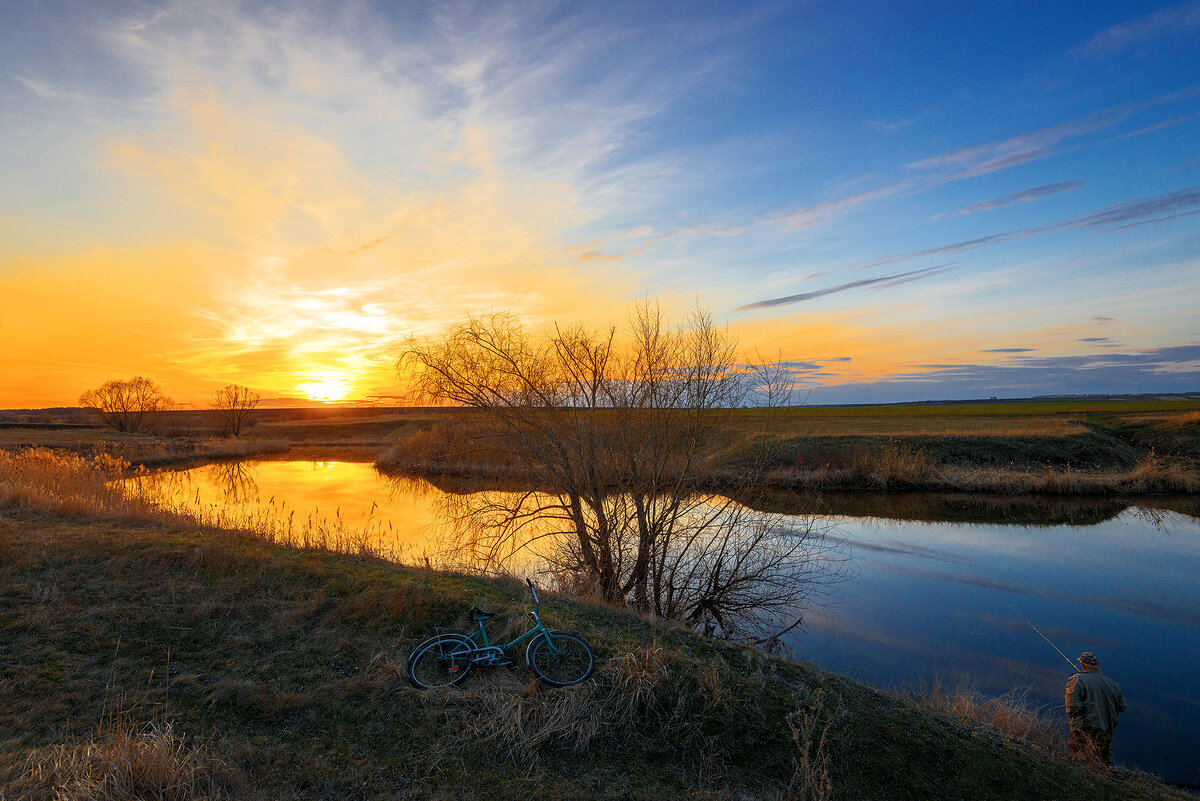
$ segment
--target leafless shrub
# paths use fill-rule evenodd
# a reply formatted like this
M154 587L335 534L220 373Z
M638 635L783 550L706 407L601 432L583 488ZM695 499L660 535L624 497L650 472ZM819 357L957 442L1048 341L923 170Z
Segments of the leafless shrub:
M238 438L243 430L253 422L253 415L261 400L261 395L244 386L231 384L218 390L211 405L222 431Z
M148 430L154 413L171 408L173 404L158 385L145 377L136 376L128 380L110 380L99 387L83 393L79 400L80 405L95 411L105 424L120 432L136 432Z
M670 328L661 309L648 303L636 307L622 336L615 326L596 333L578 324L540 338L527 333L516 318L504 313L469 319L434 341L411 341L402 363L423 397L483 411L490 423L480 429L472 449L520 468L534 488L524 492L486 492L449 498L447 511L457 525L459 552L487 570L499 567L534 549L553 573L568 573L575 584L586 582L600 598L689 623L714 635L762 637L796 624L813 586L831 575L812 568L833 563L819 531L754 512L712 492L706 483L724 455L726 421L752 394L769 404L781 402L786 371L745 367L736 361L734 344L699 310L681 326ZM752 465L733 479L746 497L759 471Z

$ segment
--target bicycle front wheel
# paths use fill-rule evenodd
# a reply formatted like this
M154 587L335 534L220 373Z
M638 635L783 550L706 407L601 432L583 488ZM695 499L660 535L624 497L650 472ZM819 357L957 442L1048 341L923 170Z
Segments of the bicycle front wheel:
M446 634L424 642L413 652L408 661L409 679L413 686L423 689L430 689L450 686L461 682L471 670L472 663L466 654L474 648L473 642L464 635Z
M582 682L591 676L594 669L594 658L588 645L579 637L559 632L551 632L535 639L530 645L527 656L529 665L538 678L550 685L558 687L569 686Z

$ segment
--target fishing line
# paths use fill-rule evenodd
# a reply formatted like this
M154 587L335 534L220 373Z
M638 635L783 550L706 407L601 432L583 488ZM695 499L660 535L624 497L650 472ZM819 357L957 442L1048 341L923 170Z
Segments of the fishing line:
M1006 605L1023 620L1057 652L1069 663L1076 672L1081 672L1081 669L1068 657L1035 626L1011 604L1006 602Z

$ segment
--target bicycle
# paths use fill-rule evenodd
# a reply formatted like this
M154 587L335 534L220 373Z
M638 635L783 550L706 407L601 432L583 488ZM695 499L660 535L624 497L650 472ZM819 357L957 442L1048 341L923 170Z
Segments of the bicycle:
M533 628L505 645L489 644L484 622L496 615L472 606L470 619L479 626L478 631L465 634L454 632L440 632L417 646L408 659L409 681L420 690L451 686L463 681L474 667L494 667L512 665L512 660L504 661L505 652L529 638L525 656L526 663L540 680L554 687L563 687L580 683L591 676L595 665L593 654L587 644L577 636L548 629L539 616L540 602L533 581L526 579L534 601L527 611L535 623Z

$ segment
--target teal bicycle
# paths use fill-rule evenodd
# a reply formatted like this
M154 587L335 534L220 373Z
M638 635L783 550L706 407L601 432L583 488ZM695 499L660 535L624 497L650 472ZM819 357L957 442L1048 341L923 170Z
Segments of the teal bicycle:
M564 687L579 683L590 677L594 669L594 657L588 645L577 636L548 629L539 616L540 603L534 584L526 579L534 602L528 611L535 623L534 627L507 644L491 645L483 623L495 615L473 606L470 619L479 626L478 631L467 634L452 632L440 633L417 646L408 659L409 680L416 688L427 689L451 686L463 681L474 667L494 667L512 665L511 659L505 659L505 652L528 639L524 661L538 678L551 686Z

